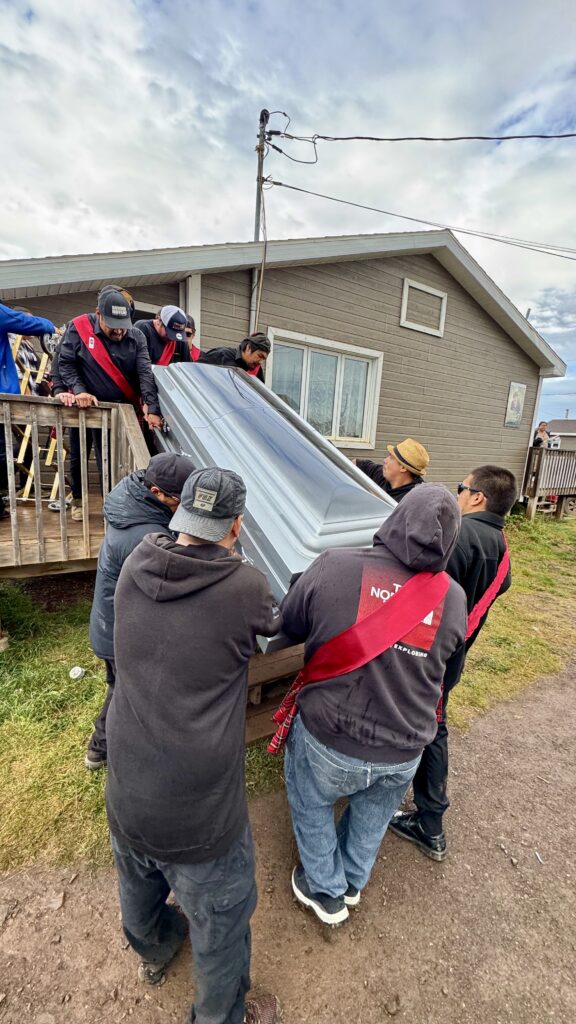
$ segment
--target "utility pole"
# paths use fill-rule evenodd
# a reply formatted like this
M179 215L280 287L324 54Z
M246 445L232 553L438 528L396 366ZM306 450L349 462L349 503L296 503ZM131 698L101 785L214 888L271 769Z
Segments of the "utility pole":
M254 230L254 241L259 241L260 235L261 203L261 193L263 177L263 167L265 151L265 135L270 115L268 109L262 109L260 113L259 124L258 142L256 148L258 160L256 185L257 183L256 196L255 219Z
M262 109L260 113L258 139L256 149L258 161L257 166L255 220L254 225L254 241L258 242L260 238L262 195L263 169L266 139L266 131L270 115L268 109ZM258 328L259 296L260 271L255 266L252 272L252 283L250 307L250 334L254 333Z

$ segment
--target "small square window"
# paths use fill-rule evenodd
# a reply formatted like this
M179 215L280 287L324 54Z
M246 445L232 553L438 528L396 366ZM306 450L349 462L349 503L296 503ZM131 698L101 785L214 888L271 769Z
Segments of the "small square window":
M400 325L406 328L441 337L443 337L446 312L447 294L415 281L408 279L404 279L400 321Z

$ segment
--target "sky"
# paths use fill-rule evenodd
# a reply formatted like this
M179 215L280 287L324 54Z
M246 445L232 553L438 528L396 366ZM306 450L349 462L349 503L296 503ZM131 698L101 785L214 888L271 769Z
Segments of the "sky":
M0 0L0 100L3 156L0 165L0 259L236 241L253 238L257 127L260 108L287 112L295 135L455 135L576 132L576 17L572 0L435 0L290 0L203 0L203 4L177 0ZM576 139L493 143L319 143L317 164L304 165L271 150L265 161L265 175L282 182L415 217L576 249ZM543 383L542 417L576 416L576 254L567 260L459 235L456 236L568 364L567 377ZM269 238L414 230L420 225L272 187L264 193ZM312 146L282 139L278 145L294 159L312 160ZM274 113L269 127L283 129L287 119Z

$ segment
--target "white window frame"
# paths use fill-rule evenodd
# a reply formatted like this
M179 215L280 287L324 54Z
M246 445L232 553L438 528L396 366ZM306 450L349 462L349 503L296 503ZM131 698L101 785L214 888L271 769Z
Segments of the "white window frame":
M447 300L447 293L441 291L424 284L411 279L405 278L403 285L400 321L400 326L438 337L443 337L445 324ZM407 320L407 313L409 294L411 288L434 296L441 299L441 303L439 327L437 329L411 321Z
M281 329L269 327L267 332L272 348L266 364L266 379L271 390L273 370L274 346L275 342L307 351L315 350L327 353L368 360L368 371L364 409L364 418L361 438L340 437L336 435L326 435L338 448L366 450L374 449L376 444L376 433L383 364L383 354L375 350ZM335 389L336 400L333 416L333 423L340 423L341 381L343 369L343 360L338 360ZM310 359L305 357L303 367L301 416L306 420Z

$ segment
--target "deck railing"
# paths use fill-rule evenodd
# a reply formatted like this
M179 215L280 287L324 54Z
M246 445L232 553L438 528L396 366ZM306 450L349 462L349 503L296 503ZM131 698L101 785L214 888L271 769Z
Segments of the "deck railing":
M576 451L540 448L530 448L522 492L528 499L528 517L533 520L539 502L549 495L558 496L557 510L560 515L565 508L567 498L576 496Z
M104 532L104 524L101 510L103 495L130 471L147 466L149 453L133 409L130 405L103 404L87 409L64 406L57 400L33 396L3 395L0 400L0 421L5 435L10 525L2 519L0 530L0 575L32 575L39 571L62 571L88 567L96 557ZM69 465L66 430L72 428L79 429L80 471L82 486L82 521L72 521L68 513L67 480ZM89 430L101 430L102 446L102 488L94 472L88 449ZM54 511L47 509L50 502Z

